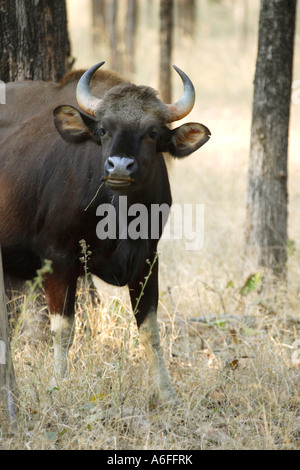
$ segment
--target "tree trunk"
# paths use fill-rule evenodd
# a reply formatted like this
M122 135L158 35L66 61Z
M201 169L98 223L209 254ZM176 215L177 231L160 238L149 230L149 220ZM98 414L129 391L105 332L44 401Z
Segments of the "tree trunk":
M68 69L68 59L70 55L70 46L67 29L67 18L65 0L0 0L0 77L4 82L29 79L36 80L50 80L59 81Z
M276 275L285 277L287 257L286 249L287 241L287 160L288 138L292 75L296 4L296 0L261 0L258 51L254 84L254 92L252 120L250 159L248 177L248 190L245 257L245 275L262 266L268 268Z
M120 38L118 26L118 11L119 5L117 0L109 0L107 4L107 23L109 39L110 49L111 59L110 57L111 65L112 69L121 73L123 68L119 45L120 45Z
M107 31L106 30L106 23L105 19L106 15L106 4L104 0L92 0L91 4L92 12L92 28L93 46L96 47L102 42L106 40Z
M159 86L161 98L163 102L168 103L172 102L171 73L171 63L172 47L173 43L172 39L173 27L173 0L160 0L160 73Z
M178 26L180 30L180 36L183 35L186 37L194 38L197 14L197 9L201 8L200 7L200 2L197 3L195 0L178 0L177 5L177 18Z
M125 66L127 75L135 73L135 48L136 44L135 44L137 24L137 9L138 7L137 0L127 0L126 26L126 33L125 37L126 53Z
M6 433L11 429L16 427L16 407L17 389L13 365L11 355L9 336L9 332L7 315L5 297L2 265L1 246L0 248L0 417L1 429L4 429Z

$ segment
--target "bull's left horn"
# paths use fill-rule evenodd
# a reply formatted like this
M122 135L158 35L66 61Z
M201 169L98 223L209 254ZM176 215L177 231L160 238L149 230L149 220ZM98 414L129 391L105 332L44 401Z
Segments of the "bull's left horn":
M90 115L95 117L95 110L102 100L97 98L91 93L90 88L90 81L96 70L102 66L105 62L103 61L89 68L81 77L77 85L76 94L77 101L81 109Z
M195 101L195 90L193 84L189 78L184 72L174 65L173 64L173 68L174 68L181 78L184 86L183 94L180 100L173 104L168 104L166 105L168 109L170 116L169 121L170 123L179 120L183 118L189 114L193 108Z

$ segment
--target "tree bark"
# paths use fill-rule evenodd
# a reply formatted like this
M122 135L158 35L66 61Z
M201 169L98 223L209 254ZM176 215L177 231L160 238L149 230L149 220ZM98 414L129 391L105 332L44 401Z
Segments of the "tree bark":
M109 39L110 49L110 54L111 68L116 71L122 73L123 68L122 59L120 52L120 36L118 26L118 11L119 5L117 0L109 0L107 4L107 23Z
M197 10L199 10L200 6L200 2L197 3L195 0L178 0L177 5L177 18L178 26L180 30L180 35L183 35L187 37L194 38L197 14Z
M29 79L36 80L50 80L59 81L68 69L68 60L70 56L70 45L67 28L67 18L65 0L0 0L0 77L4 82Z
M126 53L125 66L127 74L133 74L135 71L135 55L136 43L137 17L137 13L138 5L137 0L127 0L126 25L125 43L126 49Z
M286 247L287 243L287 164L289 121L292 77L294 38L296 10L296 0L261 0L259 30L258 51L254 84L254 92L252 118L250 158L248 177L248 190L246 232L245 263L245 274L262 267L267 267L276 275L285 277L287 257Z
M171 69L171 60L173 41L172 42L173 26L173 0L160 0L160 71L159 86L161 98L163 102L168 103L172 103Z
M101 42L106 40L107 35L106 24L105 17L106 19L106 5L105 0L92 0L91 4L92 10L92 27L93 47L98 46Z

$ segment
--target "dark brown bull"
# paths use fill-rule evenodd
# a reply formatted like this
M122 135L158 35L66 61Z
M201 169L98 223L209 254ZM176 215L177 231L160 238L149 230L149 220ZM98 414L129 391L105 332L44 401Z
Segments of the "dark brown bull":
M189 155L209 140L210 132L205 126L195 123L185 124L171 131L167 124L180 119L190 112L195 100L194 87L187 76L176 68L184 84L183 96L176 104L166 105L157 98L155 91L148 87L131 84L110 72L96 71L103 63L96 65L83 74L76 86L80 74L75 72L68 75L60 85L40 82L7 84L7 105L1 106L0 138L0 244L2 248L5 273L23 279L31 279L47 258L52 261L52 272L45 275L44 287L51 320L51 329L54 341L54 378L56 382L66 372L68 350L74 337L74 302L77 278L83 274L80 240L85 240L92 254L88 262L88 271L111 284L121 286L128 284L133 309L142 341L145 345L156 390L162 401L174 400L175 394L168 375L161 352L157 322L158 276L157 244L164 224L160 223L158 236L151 238L151 219L149 224L147 237L133 239L120 233L118 227L116 237L98 238L96 228L100 220L96 209L107 203L115 209L118 223L120 196L126 196L128 209L138 202L150 210L152 204L171 204L171 195L167 172L162 153L167 152L178 158ZM81 112L73 107L76 92ZM151 276L144 282L149 273L149 263L153 264ZM55 127L51 120L54 108Z

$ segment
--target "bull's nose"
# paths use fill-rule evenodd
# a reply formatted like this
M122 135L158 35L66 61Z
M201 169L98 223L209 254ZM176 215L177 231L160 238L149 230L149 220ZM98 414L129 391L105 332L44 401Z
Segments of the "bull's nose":
M108 176L114 178L128 178L133 172L135 170L136 164L135 160L132 158L116 156L108 157L105 163L105 169Z

